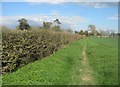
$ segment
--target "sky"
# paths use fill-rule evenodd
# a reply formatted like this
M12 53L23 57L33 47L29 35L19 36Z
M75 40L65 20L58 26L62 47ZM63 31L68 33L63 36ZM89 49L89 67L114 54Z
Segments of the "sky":
M22 18L23 18L27 19L29 24L33 26L41 26L43 22L43 21L47 21L52 22L56 19L58 19L62 22L61 27L65 29L68 28L70 28L75 31L86 30L88 29L88 25L91 24L96 25L97 29L112 30L118 31L118 3L112 2L49 2L34 2L30 1L32 2L2 2L2 15L0 15L2 18L2 22L0 25L3 25L8 27L13 28L18 25L18 20Z

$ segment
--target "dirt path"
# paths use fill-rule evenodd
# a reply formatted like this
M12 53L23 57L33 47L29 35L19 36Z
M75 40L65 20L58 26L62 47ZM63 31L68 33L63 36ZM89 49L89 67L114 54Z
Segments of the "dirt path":
M95 85L96 82L95 81L93 76L92 75L92 70L88 62L87 56L86 53L86 44L83 49L82 56L82 68L79 70L81 74L80 77L80 78L82 82L79 83L82 83L84 85Z

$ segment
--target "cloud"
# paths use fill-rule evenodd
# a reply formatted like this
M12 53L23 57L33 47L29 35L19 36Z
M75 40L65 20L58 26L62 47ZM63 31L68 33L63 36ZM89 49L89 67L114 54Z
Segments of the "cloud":
M106 18L109 20L118 20L118 15L115 15L113 16Z
M75 15L71 16L61 16L61 15L57 13L57 14L56 16L56 12L55 14L47 15L42 14L32 15L18 16L2 16L2 24L0 24L11 28L15 28L18 24L18 20L22 18L23 18L27 19L30 25L35 26L41 26L44 21L52 22L56 19L59 19L60 20L62 24L61 23L62 28L71 28L75 30L80 27L80 24L85 23L89 21L89 19L79 16ZM54 14L54 11L53 12Z
M118 5L119 0L73 0L75 1L71 0L19 0L21 1L17 0L1 0L4 2L27 2L31 5L40 5L42 3L55 4L62 4L70 2L72 2L70 3L74 2L82 4L84 6L92 7L96 8L100 8L113 7L117 7Z
M118 3L116 2L86 2L88 3L84 2L79 4L81 4L81 5L89 7L98 8L104 8L113 7L117 7L118 5Z
M119 0L73 0L75 1L71 0L19 0L21 1L17 0L1 0L4 2L52 2L54 4L58 4L60 2L119 2Z
M62 3L67 1L63 0L25 0L26 2L30 2L32 6L33 5L44 3L55 4L62 4Z
M24 0L32 5L38 5L42 3L48 3L48 4L64 4L65 3L71 2L72 3L73 2L73 3L75 2L79 4L80 3L80 4L83 4L83 6L94 7L95 8L117 7L118 6L118 3L117 0L116 0L116 2L112 2L115 1L115 0L112 0L111 3L110 0L104 0L104 1L101 1L101 0L97 0L92 2L92 0L75 0L73 1L73 0ZM107 1L105 2L105 1Z

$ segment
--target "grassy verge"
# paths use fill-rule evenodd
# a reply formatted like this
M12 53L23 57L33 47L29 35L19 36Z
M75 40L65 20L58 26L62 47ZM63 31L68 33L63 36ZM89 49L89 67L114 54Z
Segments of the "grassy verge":
M39 85L47 84L52 85L66 84L78 84L80 81L77 76L79 75L78 71L77 71L81 64L81 60L82 54L81 56L82 50L82 44L85 42L81 40L82 41L73 42L75 43L70 44L64 48L59 50L59 51L52 55L48 57L41 60L37 61L33 63L31 63L19 69L15 72L4 75L3 76L3 84L15 84L20 85L24 84L28 85L32 84Z

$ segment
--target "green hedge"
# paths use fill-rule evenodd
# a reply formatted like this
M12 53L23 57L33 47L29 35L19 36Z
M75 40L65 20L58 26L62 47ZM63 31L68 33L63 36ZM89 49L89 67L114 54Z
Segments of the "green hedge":
M57 51L58 49L67 44L76 40L80 39L81 37L79 35L67 33L59 32L53 32L49 30L32 30L28 31L12 30L4 30L3 28L2 35L2 46L3 50L2 55L2 73L11 72L15 70L19 67L20 67L29 63L37 60L50 55Z

